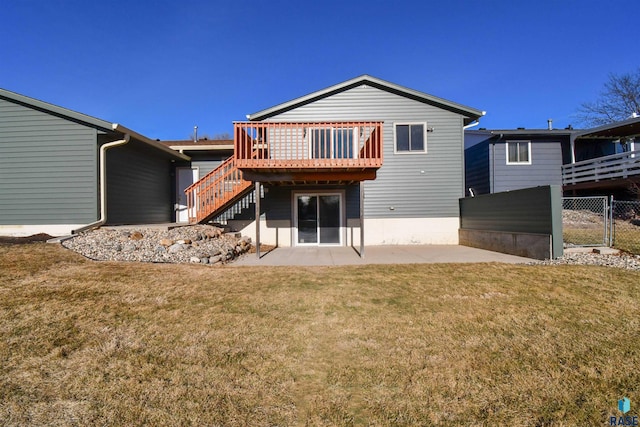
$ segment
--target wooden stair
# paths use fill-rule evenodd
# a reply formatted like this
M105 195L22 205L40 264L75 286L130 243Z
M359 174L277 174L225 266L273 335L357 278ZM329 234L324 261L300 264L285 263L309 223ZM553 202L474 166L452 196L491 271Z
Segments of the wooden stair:
M247 194L253 190L252 182L243 180L242 173L236 166L235 157L230 157L215 169L210 172L201 179L187 188L185 192L187 196L189 223L204 223L214 218L222 213Z

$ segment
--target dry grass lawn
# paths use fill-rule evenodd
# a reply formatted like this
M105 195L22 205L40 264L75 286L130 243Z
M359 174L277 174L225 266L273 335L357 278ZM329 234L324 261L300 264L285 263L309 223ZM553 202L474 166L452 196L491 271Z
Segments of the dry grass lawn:
M635 226L624 222L616 222L614 235L615 237L613 247L634 254L640 254L640 227ZM575 245L592 246L608 245L608 242L605 242L605 236L602 228L597 229L579 228L571 228L563 227L563 239L565 243L570 243Z
M624 395L631 399L633 415L640 412L640 273L602 267L481 265L422 265L301 268L215 268L204 266L90 262L54 244L0 245L0 424L5 425L219 425L223 426L324 425L608 425L609 417L619 415L615 402Z

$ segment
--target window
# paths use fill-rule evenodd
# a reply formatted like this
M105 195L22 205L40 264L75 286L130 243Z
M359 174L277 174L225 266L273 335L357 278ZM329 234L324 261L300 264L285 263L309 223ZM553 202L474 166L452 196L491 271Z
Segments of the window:
M394 130L395 134L395 153L402 153L419 152L423 153L426 152L426 123L410 123L402 124L395 124Z
M506 154L507 158L507 164L531 164L531 145L530 141L507 141L507 150Z
M319 128L310 130L310 150L312 158L329 158L334 159L355 158L354 142L354 133L356 128L344 127L346 128Z

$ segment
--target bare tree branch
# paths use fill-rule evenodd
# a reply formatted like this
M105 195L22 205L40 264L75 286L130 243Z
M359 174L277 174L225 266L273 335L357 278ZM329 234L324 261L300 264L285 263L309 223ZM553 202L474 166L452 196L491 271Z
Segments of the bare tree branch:
M618 75L614 74L610 74L609 79L604 85L604 89L596 101L583 103L579 109L577 116L580 122L592 126L596 126L626 119L630 117L633 113L640 114L640 67L634 72Z

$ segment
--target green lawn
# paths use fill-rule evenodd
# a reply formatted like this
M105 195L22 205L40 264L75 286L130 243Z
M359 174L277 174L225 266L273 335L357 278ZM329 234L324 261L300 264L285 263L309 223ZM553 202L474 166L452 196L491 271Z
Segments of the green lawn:
M631 398L631 415L640 414L640 273L601 267L470 264L289 268L249 268L92 262L53 244L0 246L0 425L193 425L256 426L291 425L568 425L608 425L610 416L618 416L617 400L624 396Z

